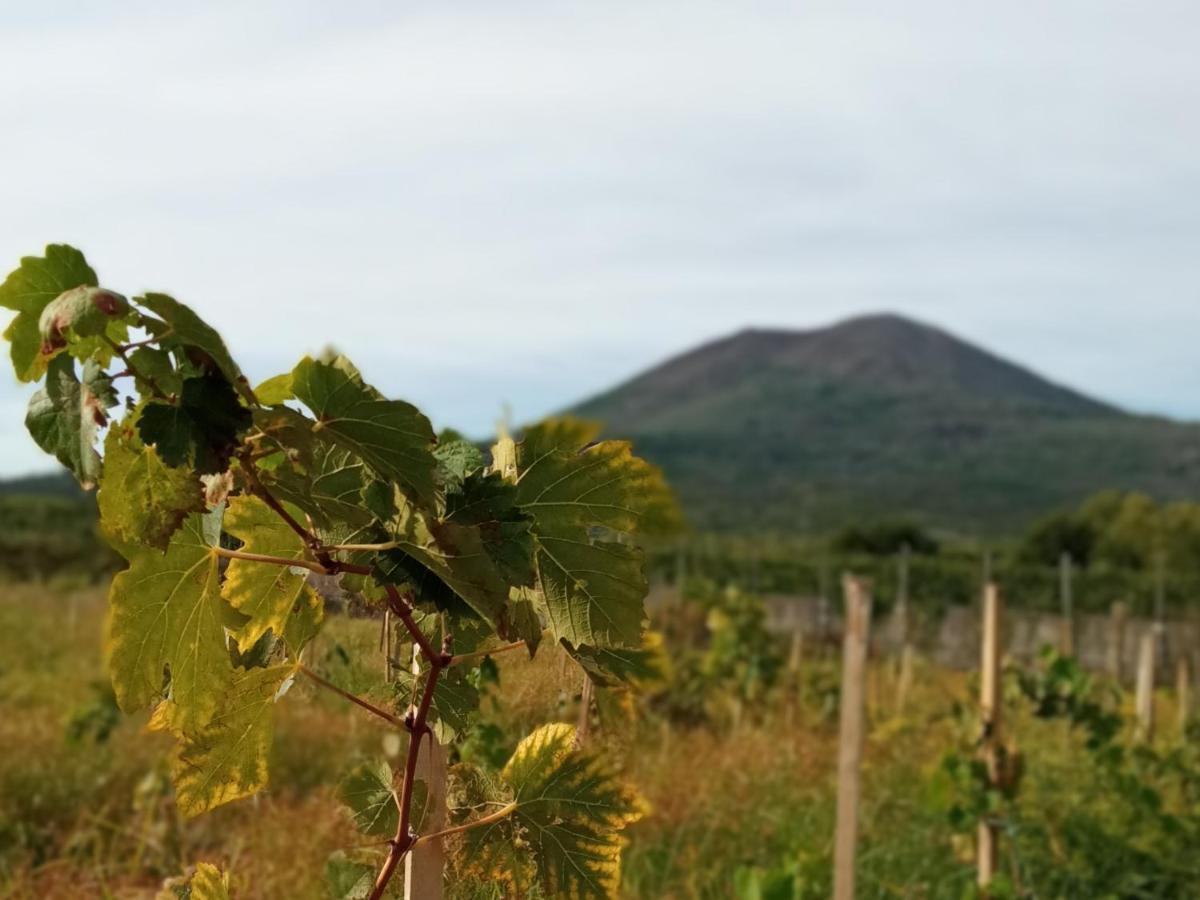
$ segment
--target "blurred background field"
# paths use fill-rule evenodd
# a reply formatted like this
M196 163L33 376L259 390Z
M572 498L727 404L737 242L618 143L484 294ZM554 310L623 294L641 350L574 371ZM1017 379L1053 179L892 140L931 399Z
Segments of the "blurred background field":
M400 742L359 710L302 682L292 686L303 701L281 704L267 792L187 823L175 812L163 759L170 743L142 733L146 720L116 712L99 651L105 600L100 586L61 582L5 583L0 618L0 887L12 898L154 897L163 879L202 859L230 866L239 898L324 897L323 862L337 850L360 854L360 840L330 787L353 762L371 756L400 754ZM632 828L624 860L623 895L633 897L826 897L830 891L840 661L835 650L765 631L765 609L755 595L690 578L686 604L670 603L655 616L666 650L662 675L637 696L600 689L592 715L593 739L611 745L650 806L651 814ZM1088 725L1045 713L1020 690L1015 667L1007 682L1007 706L1024 773L1013 805L999 810L1007 844L1005 878L1015 895L1067 897L1188 897L1200 889L1200 865L1183 850L1200 834L1200 764L1196 742L1177 732L1176 698L1170 690L1159 691L1159 735L1153 750L1115 762L1087 749ZM974 790L964 768L975 740L974 675L918 661L907 697L898 697L900 669L896 658L877 653L869 668L859 888L862 897L958 898L973 889ZM461 753L478 764L499 766L522 735L543 719L578 719L580 675L549 647L532 662L514 653L498 657L497 704L488 704ZM378 621L339 612L310 652L310 664L336 683L383 701ZM1085 693L1122 721L1114 746L1130 748L1131 697L1100 678ZM500 896L494 886L466 883L452 889L458 898ZM1079 686L1060 680L1050 691L1068 701ZM349 664L355 658L380 661L377 669Z

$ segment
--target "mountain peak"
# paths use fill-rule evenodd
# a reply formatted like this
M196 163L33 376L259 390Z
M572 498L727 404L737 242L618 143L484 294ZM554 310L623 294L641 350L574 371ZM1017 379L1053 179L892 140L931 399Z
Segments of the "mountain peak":
M1139 489L1162 496L1179 496L1181 484L1200 492L1200 429L1131 415L1059 385L934 326L891 313L863 315L810 330L749 327L672 358L574 409L576 414L605 422L609 433L634 439L640 451L665 468L699 525L719 525L753 516L784 517L794 528L837 521L854 511L927 515L933 524L957 524L994 513L1028 516L1104 488Z

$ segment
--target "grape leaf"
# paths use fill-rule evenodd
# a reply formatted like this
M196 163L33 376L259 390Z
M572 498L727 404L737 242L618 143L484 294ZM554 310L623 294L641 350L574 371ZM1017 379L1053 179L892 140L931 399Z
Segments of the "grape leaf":
M269 630L279 637L284 635L287 621L306 588L307 574L304 570L233 558L226 571L223 595L230 605L250 619L235 633L239 647L244 653ZM304 559L308 553L303 541L263 500L251 495L232 497L225 514L224 531L244 542L244 552L298 560ZM292 507L287 511L297 516L300 512Z
M184 816L193 817L221 805L257 792L267 783L269 753L273 736L273 708L281 686L295 671L290 664L237 671L222 697L217 712L206 725L193 733L185 733L173 756L171 766L178 807Z
M168 352L152 346L144 346L134 349L129 355L131 369L136 371L136 387L141 394L146 395L153 393L150 383L167 396L178 395L182 389L182 377L175 367Z
M632 685L644 685L661 681L665 678L667 662L660 635L656 632L647 632L643 646L639 648L599 648L583 645L575 647L565 640L561 643L569 655L577 661L599 687L613 687L621 684Z
M233 359L218 332L205 322L189 307L166 294L148 293L134 300L155 313L167 327L155 324L150 326L152 331L159 336L159 345L165 349L181 349L189 359L210 369L214 367L252 403L254 398L248 387L239 367Z
M11 343L11 357L18 380L25 382L37 380L44 374L51 355L41 353L42 341L38 322L44 309L64 292L83 285L96 286L98 282L96 275L79 251L69 245L47 245L44 257L25 257L0 286L0 305L18 313L3 334Z
M604 534L616 536L632 532L658 487L654 472L646 463L633 455L627 442L605 441L580 449L573 444L592 433L579 423L551 421L528 430L521 443L511 448L501 443L493 455L499 465L510 456L516 473L517 505L534 519L532 530L537 543L536 565L547 614L556 636L575 645L604 646L636 646L640 643L647 586L642 570L642 552L619 540L603 539Z
M202 862L197 865L193 874L185 879L171 879L159 895L159 900L230 900L228 876L217 867L211 864Z
M498 474L475 471L463 480L461 490L448 496L445 520L457 524L477 527L485 549L506 580L513 586L532 586L536 579L533 561L534 545L531 529L533 517L519 507L516 487Z
M451 429L445 429L438 437L437 445L433 452L437 463L438 482L449 490L456 490L460 488L465 478L472 472L483 467L485 460L482 452L476 444Z
M141 543L164 550L188 514L204 510L204 492L198 478L189 469L168 467L162 461L154 448L143 445L128 417L110 428L106 437L103 470L99 482L98 504L103 526L108 533L125 542Z
M344 778L339 787L339 798L349 809L359 831L367 835L394 835L398 826L399 810L392 786L393 771L385 760L377 760L359 765Z
M133 547L129 568L114 577L110 590L110 615L108 627L109 670L120 707L127 712L146 707L163 693L165 667L169 668L175 727L186 732L196 730L211 719L229 682L232 670L224 634L219 565L215 551L220 531L218 514L188 516L163 555L151 548Z
M131 310L125 297L112 291L94 286L80 285L63 293L46 305L39 318L39 332L42 343L41 352L46 355L66 346L68 336L83 337L93 337L103 334L114 319L124 318Z
M253 389L259 403L268 407L282 404L294 396L292 388L292 373L289 372L274 376L262 382Z
M294 658L298 658L301 651L319 632L324 619L324 604L322 598L312 589L304 589L286 620L283 636L284 642Z
M631 789L624 785L593 751L574 749L575 728L558 723L542 726L521 741L501 775L512 791L514 808L509 817L464 832L464 854L481 873L502 874L510 859L522 859L513 846L523 841L532 848L540 881L547 895L584 899L617 897L620 884L620 853L626 842L619 831L645 814L645 804Z
M429 420L413 406L402 401L386 400L375 390L363 382L356 369L341 356L328 364L306 357L293 369L293 388L296 397L310 409L318 420L318 435L323 439L357 455L379 475L408 487L429 507L436 508L440 500L434 477L436 462L432 452L435 439Z
M336 851L328 858L325 869L325 877L329 895L334 900L368 900L374 886L375 876L375 866L350 860L343 851Z
M392 500L395 513L385 525L390 540L398 545L396 549L378 554L375 560L375 574L384 582L407 586L421 602L430 602L442 608L454 608L445 592L446 588L492 625L498 627L504 624L509 586L488 551L478 528L447 520L443 521L432 520L413 504L402 490L397 489Z
M89 361L83 365L82 380L76 375L74 359L61 355L50 361L45 385L32 396L26 418L27 428L38 446L55 457L72 472L85 488L91 487L100 475L100 458L94 446L100 429L107 424L106 410L117 403L117 395L111 380L96 363Z
M139 435L146 444L154 445L163 461L172 466L190 464L201 474L219 473L226 470L241 433L250 426L252 418L249 410L242 406L228 381L219 373L184 379L178 403L154 401L147 403L138 422Z

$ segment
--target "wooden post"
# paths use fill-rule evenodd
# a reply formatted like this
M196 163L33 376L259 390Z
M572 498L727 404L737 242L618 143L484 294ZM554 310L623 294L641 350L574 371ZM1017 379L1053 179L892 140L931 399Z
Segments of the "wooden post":
M1137 670L1136 694L1137 738L1145 742L1152 742L1154 730L1154 694L1156 638L1155 629L1152 627L1143 633L1140 643Z
M1111 608L1107 649L1106 656L1106 667L1109 675L1115 682L1120 683L1123 675L1123 651L1126 619L1128 615L1128 606L1122 602L1115 602Z
M843 667L840 709L837 815L835 842L834 900L853 900L855 892L855 859L859 794L859 773L863 743L864 721L864 673L868 654L871 599L866 586L857 578L847 575L843 581L845 630L843 646Z
M574 745L577 749L585 745L589 736L591 720L591 708L593 696L593 683L589 675L584 671L581 692L580 706Z
M392 679L392 657L393 649L392 645L393 639L391 623L391 615L390 610L385 610L383 620L382 648L384 659L385 679L390 683Z
M828 565L826 560L822 559L819 565L818 574L818 596L817 625L819 654L823 659L825 649L830 637L829 606Z
M446 789L447 779L446 752L431 732L423 736L416 771L416 778L425 783L427 791L426 810L421 826L421 833L430 834L446 829ZM441 839L416 845L406 856L405 865L404 900L442 900L445 858Z
M896 715L902 715L905 710L913 679L914 651L912 644L906 642L902 650L896 694Z
M987 768L989 781L994 786L1000 778L1001 680L1001 649L1000 645L1001 601L997 586L993 583L985 587L982 629L980 697L981 741L981 756ZM977 883L985 893L997 870L999 833L995 824L984 818L978 822L978 860Z
M1073 606L1072 577L1072 559L1069 553L1063 552L1060 558L1060 600L1062 621L1060 627L1060 653L1066 656L1073 656L1075 652Z
M1177 718L1179 735L1181 740L1186 739L1191 712L1191 674L1189 660L1186 654L1181 653L1178 657L1176 664L1176 688Z
M793 631L788 664L789 673L796 674L801 670L803 655L803 627L801 621L796 621L793 627Z

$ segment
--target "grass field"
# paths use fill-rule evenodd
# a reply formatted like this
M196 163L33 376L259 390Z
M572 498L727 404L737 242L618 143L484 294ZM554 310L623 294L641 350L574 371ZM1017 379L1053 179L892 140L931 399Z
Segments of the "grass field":
M144 731L145 717L116 714L106 685L101 652L104 599L100 589L5 585L0 597L0 895L13 898L154 897L163 879L202 859L219 862L234 873L234 897L321 898L326 857L362 842L333 795L339 775L363 756L400 753L400 744L368 715L307 683L297 683L279 708L269 791L188 822L175 813L164 762L169 743ZM624 894L630 897L828 897L835 797L836 661L809 659L798 678L788 676L737 715L719 694L706 698L707 716L688 723L673 715L666 687L643 699L600 693L595 740L610 746L650 805L650 815L632 827L624 862ZM1162 802L1178 812L1179 832L1164 836L1101 779L1102 772L1082 748L1082 737L1058 721L1039 721L1017 709L1012 720L1025 764L1020 817L1011 821L1005 865L1028 897L1084 897L1106 878L1115 897L1200 896L1200 869L1186 857L1200 804L1191 763L1168 724L1162 730L1163 754L1176 754L1186 776L1162 781ZM973 877L970 836L948 816L941 757L970 739L970 678L921 666L904 715L896 715L894 666L882 660L872 667L868 698L871 727L865 758L858 889L861 897L959 898L970 893ZM484 704L485 718L494 727L468 751L481 758L504 752L539 721L577 718L578 676L552 648L531 663L511 653L501 658L500 704ZM381 673L351 668L337 648L359 648L369 660L379 632L374 621L333 616L309 658L326 676L350 689L369 692ZM489 897L488 886L458 887L453 896ZM1159 698L1164 723L1172 723L1170 699ZM1125 868L1107 876L1103 866Z

